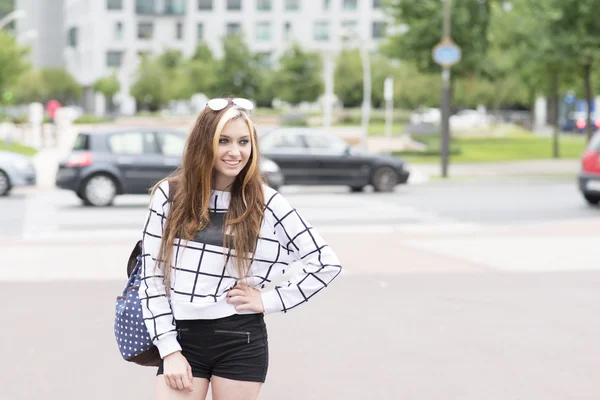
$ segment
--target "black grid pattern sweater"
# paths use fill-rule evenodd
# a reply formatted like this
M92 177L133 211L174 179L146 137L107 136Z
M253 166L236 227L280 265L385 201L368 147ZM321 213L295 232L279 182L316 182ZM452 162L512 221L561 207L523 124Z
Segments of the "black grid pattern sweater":
M264 218L249 275L240 281L234 261L234 250L223 248L223 221L229 204L230 192L212 191L210 203L210 225L190 241L176 239L173 250L171 294L167 297L163 280L162 265L155 267L164 227L170 206L168 181L163 181L151 199L149 214L143 233L142 268L142 281L139 292L144 319L149 332L162 357L181 349L177 339L175 320L200 319L216 319L247 311L235 311L235 306L226 302L226 293L239 282L262 290L262 299L266 314L279 311L286 312L305 302L328 285L341 271L341 265L336 255L321 237L277 191L264 185L265 203ZM281 277L293 261L300 261L304 267L286 283L277 285L272 289L264 289L268 283Z

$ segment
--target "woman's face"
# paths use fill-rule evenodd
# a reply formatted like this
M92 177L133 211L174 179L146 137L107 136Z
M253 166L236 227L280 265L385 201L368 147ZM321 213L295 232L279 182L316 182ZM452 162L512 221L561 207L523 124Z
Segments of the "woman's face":
M251 133L247 123L243 118L237 118L228 122L224 127L219 137L214 169L215 169L215 185L217 190L223 190L232 184L237 176L247 164L250 158L252 146L251 143Z

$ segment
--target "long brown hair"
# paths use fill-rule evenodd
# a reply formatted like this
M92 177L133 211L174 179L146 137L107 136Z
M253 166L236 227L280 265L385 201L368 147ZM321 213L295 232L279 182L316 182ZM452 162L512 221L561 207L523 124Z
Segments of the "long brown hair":
M225 215L224 232L224 248L232 248L235 252L235 263L239 277L243 278L247 275L252 261L263 217L264 194L262 186L263 182L259 170L259 155L256 130L247 112L231 104L221 111L214 111L207 107L200 113L188 138L182 164L167 180L177 186L163 232L157 263L164 262L164 282L168 294L170 290L171 280L173 244L177 238L192 240L198 232L206 228L210 224L209 203L214 181L215 156L221 132L227 122L240 118L246 122L251 133L251 154L247 164L232 183L229 207ZM153 188L153 194L160 183Z

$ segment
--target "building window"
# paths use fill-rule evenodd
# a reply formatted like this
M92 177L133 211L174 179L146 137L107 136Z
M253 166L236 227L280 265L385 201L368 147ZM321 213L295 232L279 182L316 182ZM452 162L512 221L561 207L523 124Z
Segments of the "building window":
M346 10L357 10L357 0L343 0L343 9Z
M285 10L290 11L294 11L299 10L300 6L300 0L285 0Z
M122 59L123 53L122 51L109 51L106 53L107 59L106 57L107 66L110 67L120 67L122 63Z
M154 0L136 0L136 13L139 14L155 14L156 12L156 1Z
M183 38L183 25L181 22L177 22L176 27L176 39L178 40L182 40Z
M381 21L374 21L372 25L372 38L375 39L379 39L384 37L386 28L385 22Z
M151 22L140 22L142 23L138 23L138 39L148 40L152 39L153 35L153 23Z
M197 26L197 35L196 35L198 40L202 40L204 37L204 28L202 23L198 23Z
M328 11L330 9L331 1L329 0L323 0L323 10Z
M284 29L283 36L284 41L288 41L291 37L291 33L292 27L290 22L286 22L284 25Z
M116 22L115 25L115 40L121 41L122 39L123 41L123 23L121 22Z
M172 15L185 15L186 11L186 0L165 0L165 14Z
M342 21L342 29L343 33L353 33L357 32L358 22L355 20L345 20L347 21Z
M213 1L211 0L198 0L198 10L207 11L212 10L213 8Z
M379 9L383 7L383 0L373 0L373 8L375 9Z
M262 11L270 11L272 8L272 4L271 0L257 0L257 10Z
M232 11L240 11L242 6L241 1L242 0L227 0L227 10Z
M227 23L226 30L227 35L231 35L240 32L241 28L241 27L240 23Z
M256 40L259 41L267 41L271 40L271 23L269 22L259 22L256 26Z
M328 41L329 39L329 22L325 21L316 21L314 24L314 39L317 41Z
M67 42L69 47L73 47L73 48L77 47L78 41L78 28L76 27L71 27L68 31L68 35Z
M122 5L122 0L107 0L107 4L106 2L107 8L109 10L122 10L123 6Z

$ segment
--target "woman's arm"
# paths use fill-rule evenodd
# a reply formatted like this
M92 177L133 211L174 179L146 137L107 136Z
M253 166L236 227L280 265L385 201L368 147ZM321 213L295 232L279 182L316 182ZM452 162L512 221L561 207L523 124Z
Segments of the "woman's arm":
M168 196L169 190L169 184L165 179L159 186L152 197L150 204L148 217L144 229L142 241L142 262L141 281L139 293L144 320L152 341L157 347L162 358L182 349L177 340L177 334L175 322L163 280L163 264L160 262L157 269L156 264L169 208Z
M342 267L335 253L309 223L304 220L297 211L276 191L266 203L265 217L270 219L277 238L281 245L295 255L296 260L301 261L303 265L303 269L292 276L288 282L278 285L273 289L262 293L262 299L265 314L278 311L286 312L306 302L313 296L326 287L340 274Z

